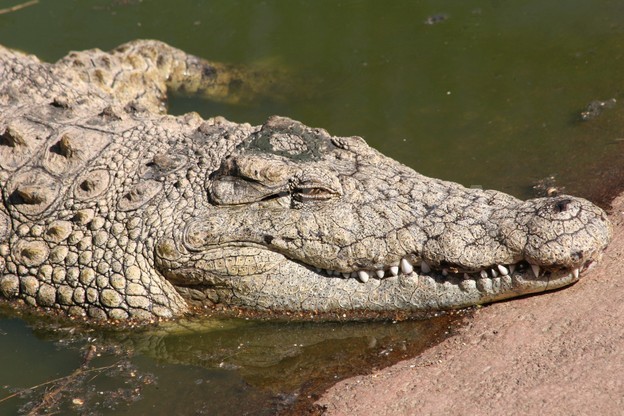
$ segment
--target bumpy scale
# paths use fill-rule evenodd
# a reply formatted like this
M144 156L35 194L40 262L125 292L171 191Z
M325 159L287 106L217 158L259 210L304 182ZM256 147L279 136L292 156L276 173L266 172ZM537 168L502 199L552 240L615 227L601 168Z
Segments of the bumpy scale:
M458 184L425 177L372 149L359 137L337 137L286 118L274 117L261 126L231 123L221 118L201 119L196 113L173 117L165 112L166 92L173 89L233 102L279 91L277 78L265 72L208 62L156 41L133 41L108 53L97 50L72 53L55 64L41 63L38 58L0 47L0 180L3 202L0 211L0 296L12 303L59 309L71 314L104 319L146 319L174 317L199 307L218 305L256 310L328 312L377 311L425 311L462 307L560 287L575 282L586 267L597 260L611 237L611 228L604 211L584 199L567 196L522 201L494 190L466 189Z

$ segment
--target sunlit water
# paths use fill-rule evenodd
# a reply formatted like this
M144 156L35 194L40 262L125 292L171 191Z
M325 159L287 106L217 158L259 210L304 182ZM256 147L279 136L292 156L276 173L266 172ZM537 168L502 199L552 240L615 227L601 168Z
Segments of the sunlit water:
M217 104L191 98L173 97L169 109L176 114L195 110L203 116L222 115L233 121L260 123L272 114L286 115L338 135L361 135L374 147L425 174L472 185L503 190L522 198L531 197L534 182L553 174L561 187L587 196L601 177L601 163L612 163L622 149L622 68L624 52L624 2L591 0L502 2L498 1L238 1L216 2L40 0L38 4L0 16L0 43L36 54L45 60L54 61L70 51L95 47L107 49L134 38L156 38L208 59L287 69L292 76L286 99L245 106ZM90 368L105 367L133 352L127 367L93 377L71 391L78 401L63 410L81 412L80 399L104 413L153 414L271 414L319 379L338 379L370 364L381 365L387 349L413 355L447 323L295 324L228 320L212 322L188 332L159 335L89 333L107 346L90 364ZM33 386L70 374L80 367L88 339L77 337L67 328L51 332L33 331L20 319L0 318L0 400L16 389ZM580 114L591 101L616 98L616 105L589 121L582 121ZM0 414L13 414L36 395L0 402ZM129 379L140 391L135 398L113 402L114 390L123 393ZM0 9L20 2L0 0Z

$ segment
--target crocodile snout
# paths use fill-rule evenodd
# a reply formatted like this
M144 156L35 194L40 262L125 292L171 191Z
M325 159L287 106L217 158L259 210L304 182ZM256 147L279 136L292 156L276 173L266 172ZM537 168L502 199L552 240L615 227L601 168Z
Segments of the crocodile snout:
M529 263L545 267L577 268L595 259L607 245L611 238L612 228L605 212L595 205L585 199L568 196L562 196L554 198L537 199L526 201L521 218L525 215L527 237L523 252L523 256ZM532 214L525 214L531 210Z

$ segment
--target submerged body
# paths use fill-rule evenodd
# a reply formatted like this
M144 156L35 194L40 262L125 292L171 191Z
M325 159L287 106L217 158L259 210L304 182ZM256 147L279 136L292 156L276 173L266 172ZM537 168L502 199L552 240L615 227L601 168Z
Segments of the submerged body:
M173 116L165 114L166 89L176 89L217 99L237 101L273 89L272 81L250 71L204 61L157 41L135 41L108 53L97 50L75 52L53 65L0 46L0 179L3 201L0 211L0 298L102 319L175 317L197 308L219 306L282 312L428 311L463 307L560 287L576 281L587 266L597 260L611 237L611 228L604 211L584 199L567 196L522 201L497 191L464 188L458 184L425 177L372 149L360 137L337 137L286 118L274 117L261 126L233 123L220 118L203 120L196 114Z

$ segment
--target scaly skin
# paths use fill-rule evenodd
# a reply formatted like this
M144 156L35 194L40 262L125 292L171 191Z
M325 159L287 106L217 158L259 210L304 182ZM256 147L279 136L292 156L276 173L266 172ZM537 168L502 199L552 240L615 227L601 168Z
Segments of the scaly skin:
M11 301L100 319L144 319L176 317L198 307L224 306L264 311L339 312L429 311L474 305L564 286L578 279L579 273L600 256L612 233L604 211L585 200L569 196L523 201L496 191L465 188L455 183L425 177L372 149L359 137L337 137L286 118L274 117L261 126L231 123L221 118L202 120L196 113L175 117L164 113L167 89L200 94L211 99L237 101L278 91L277 81L254 70L207 62L157 41L134 41L108 53L97 50L74 52L55 64L40 63L36 58L0 47L0 174L3 202L0 212L0 296Z

